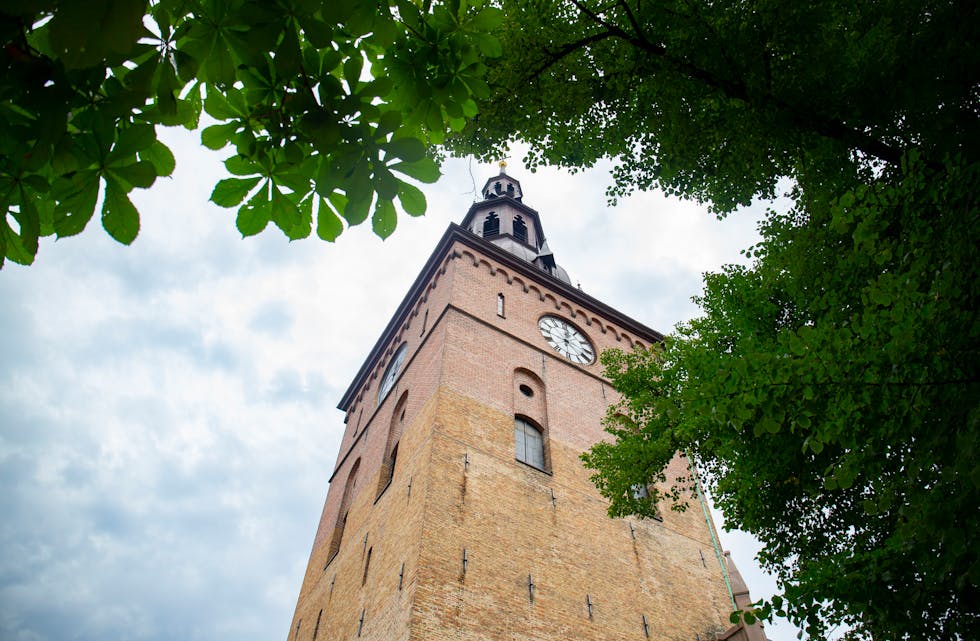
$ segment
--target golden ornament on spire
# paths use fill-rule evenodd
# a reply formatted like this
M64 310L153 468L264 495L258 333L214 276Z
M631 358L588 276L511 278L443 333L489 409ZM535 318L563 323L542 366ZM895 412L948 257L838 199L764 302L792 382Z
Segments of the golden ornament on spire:
M505 171L507 166L507 164L505 160L501 160L498 164L500 169L500 174L502 175L506 173Z

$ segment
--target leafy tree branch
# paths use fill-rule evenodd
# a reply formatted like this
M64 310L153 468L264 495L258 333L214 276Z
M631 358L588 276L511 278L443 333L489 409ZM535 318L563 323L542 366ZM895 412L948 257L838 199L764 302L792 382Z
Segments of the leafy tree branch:
M88 225L100 201L102 226L118 241L131 244L139 232L139 213L128 196L134 188L150 189L157 177L172 175L177 159L156 137L157 126L179 126L200 131L204 146L233 152L224 163L230 176L217 183L211 198L217 205L237 209L237 228L246 237L274 224L291 240L313 233L328 241L370 217L375 233L386 238L397 225L395 202L411 217L425 213L425 200L414 181L434 182L440 174L430 148L477 113L477 100L487 97L484 60L499 53L500 43L491 33L501 22L500 10L474 2L416 3L409 0L347 0L325 3L303 0L97 0L87 3L62 3L42 0L8 6L0 14L0 189L4 215L0 228L0 258L30 265L37 253L39 237L76 235Z

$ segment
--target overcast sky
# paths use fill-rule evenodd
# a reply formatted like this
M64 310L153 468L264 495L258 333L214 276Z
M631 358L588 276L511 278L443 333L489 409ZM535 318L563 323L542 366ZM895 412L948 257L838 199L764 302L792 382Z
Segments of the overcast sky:
M26 269L9 262L0 273L0 632L3 641L208 640L267 641L286 637L343 429L342 414L334 407L448 224L460 221L485 180L498 167L451 160L438 184L426 187L430 213L419 219L400 218L396 234L382 243L366 225L346 231L334 245L311 239L290 243L272 226L260 236L243 240L234 227L235 212L207 203L223 156L201 149L194 134L170 131L166 134L178 158L177 173L135 196L143 218L139 238L128 248L111 241L95 217L80 237L42 241L36 264ZM755 241L758 212L744 211L721 222L696 205L645 192L609 209L604 199L609 167L575 175L556 171L527 172L515 153L507 171L522 182L525 203L539 211L555 258L587 293L663 333L697 312L689 297L700 291L701 273L740 259L739 251ZM751 540L723 534L756 597L768 594L773 585L753 569ZM794 629L776 626L767 631L773 641L794 639Z

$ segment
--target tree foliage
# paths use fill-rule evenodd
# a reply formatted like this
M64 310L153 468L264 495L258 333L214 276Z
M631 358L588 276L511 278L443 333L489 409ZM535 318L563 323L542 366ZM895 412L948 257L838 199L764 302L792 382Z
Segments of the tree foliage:
M818 639L843 622L855 639L967 639L980 621L980 561L971 537L978 525L980 468L977 464L980 406L978 244L977 81L977 8L975 3L892 0L859 6L849 3L574 0L504 0L503 56L488 71L493 95L451 144L456 151L496 155L511 136L531 143L529 163L581 167L609 157L616 163L610 198L653 187L706 202L721 216L791 185L789 208L767 214L760 244L746 251L751 264L706 275L701 318L680 326L663 344L647 352L604 354L607 373L624 398L606 420L611 442L597 444L584 458L613 515L654 515L658 500L683 508L687 481L664 477L664 468L677 451L688 452L730 525L751 532L765 544L759 560L778 577L783 594L759 606L758 614L784 613ZM652 482L656 489L649 498L635 497L632 487Z
M762 608L764 616L775 608L819 638L840 622L852 626L854 638L966 639L977 624L980 558L971 536L979 526L980 383L977 246L976 167L932 170L919 165L894 169L896 183L886 177L842 195L826 208L772 212L762 228L763 241L748 251L754 262L708 275L699 302L704 316L679 326L663 345L646 352L603 354L605 369L624 399L608 423L614 441L595 445L585 458L614 515L648 511L660 500L685 502L677 493L684 485L661 475L676 451L688 451L729 524L752 533L764 544L759 561L777 576L784 594ZM642 506L631 494L634 483L664 482Z
M775 194L779 177L790 177L806 187L833 181L844 186L869 179L867 169L897 163L903 151L914 146L935 163L954 151L977 148L976 87L980 56L976 48L964 44L977 41L976 3L888 0L859 8L848 2L713 2L702 0L500 0L506 20L502 29L503 56L491 63L488 78L494 93L451 146L458 152L474 152L486 158L498 157L511 138L530 142L529 165L550 164L573 169L590 166L603 157L615 160L613 200L636 189L661 188L668 193L703 201L720 214Z
M483 58L499 53L500 43L490 32L500 23L500 10L464 0L437 3L408 0L95 0L88 2L21 0L3 5L0 22L0 203L5 214L0 227L0 267L5 257L24 265L33 262L41 235L71 236L84 230L101 201L101 224L116 241L131 243L139 231L139 214L128 195L135 188L150 188L157 177L171 175L176 164L172 152L156 138L158 125L200 129L204 146L233 152L224 163L230 176L217 183L210 199L220 206L237 208L237 227L244 236L256 234L272 222L290 239L307 237L314 229L323 240L333 241L345 227L370 219L375 232L385 238L396 227L396 200L404 212L415 217L425 212L425 198L412 181L434 182L440 173L428 149L477 113L476 100L488 96Z

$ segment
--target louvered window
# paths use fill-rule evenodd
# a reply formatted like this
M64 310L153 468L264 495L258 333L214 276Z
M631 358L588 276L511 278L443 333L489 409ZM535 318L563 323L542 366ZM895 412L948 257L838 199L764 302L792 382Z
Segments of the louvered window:
M527 242L528 238L528 233L527 226L522 217L518 215L513 219L513 230L514 238L523 242Z
M494 236L499 234L500 220L494 212L490 212L484 221L483 228L483 236L486 237Z

